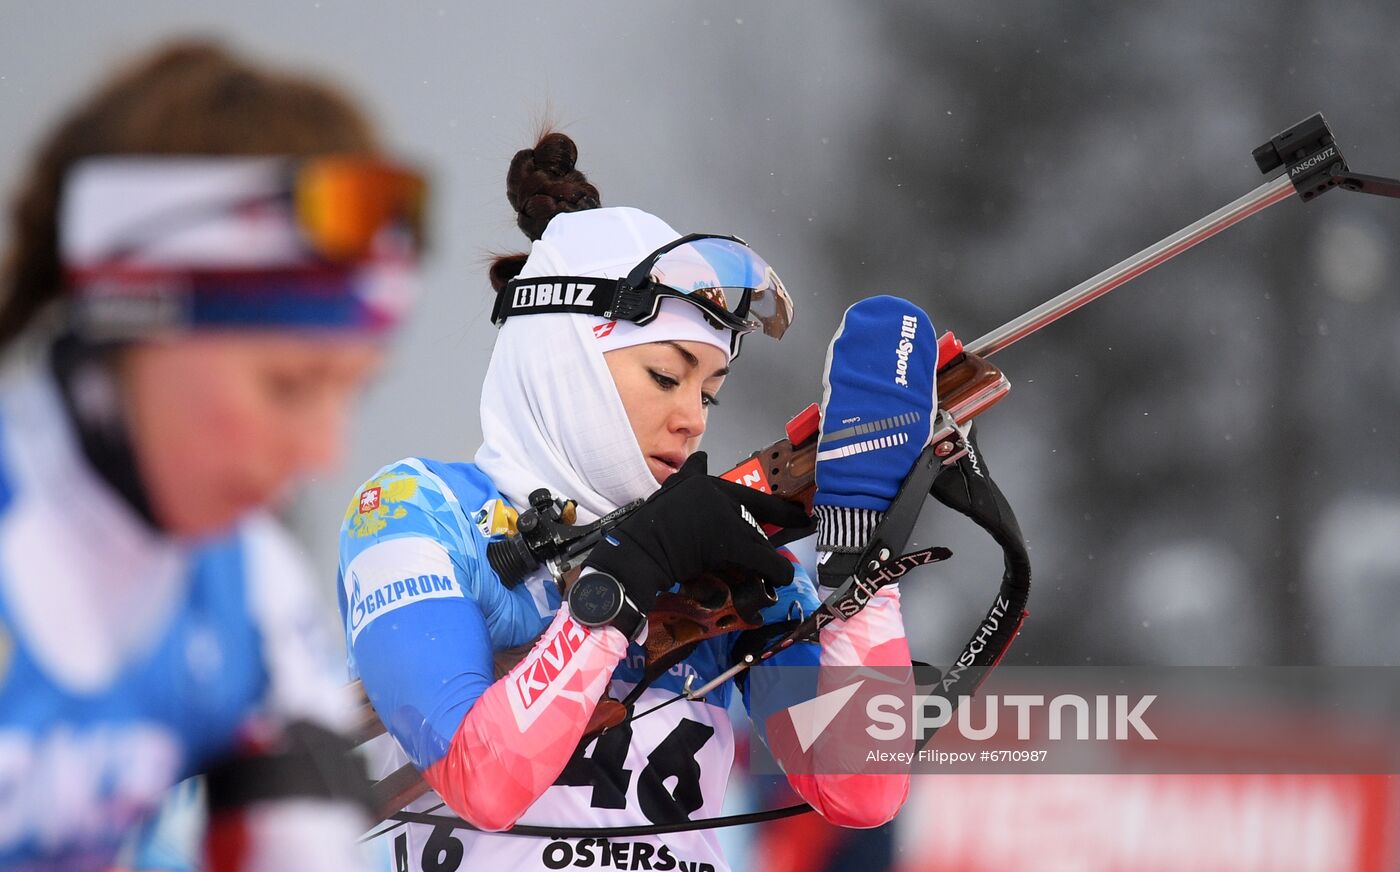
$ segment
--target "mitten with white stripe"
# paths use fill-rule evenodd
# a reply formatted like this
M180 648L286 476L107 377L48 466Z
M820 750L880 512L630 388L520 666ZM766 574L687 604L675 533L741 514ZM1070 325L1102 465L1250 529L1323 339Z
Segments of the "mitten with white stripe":
M905 300L888 295L864 299L848 308L830 346L823 379L824 390L816 470L815 512L818 523L818 551L858 552L865 546L932 434L936 405L937 338L930 318L922 309Z

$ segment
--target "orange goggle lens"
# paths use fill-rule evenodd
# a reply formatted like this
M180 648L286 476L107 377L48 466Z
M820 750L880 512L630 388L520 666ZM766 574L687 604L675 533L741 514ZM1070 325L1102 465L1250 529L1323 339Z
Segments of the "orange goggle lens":
M369 158L350 156L336 156L314 159L298 165L293 186L295 209L300 229L317 252L333 260L344 261L367 257L380 231L397 227L408 235L415 250L423 246L423 217L427 186L422 176L403 168Z

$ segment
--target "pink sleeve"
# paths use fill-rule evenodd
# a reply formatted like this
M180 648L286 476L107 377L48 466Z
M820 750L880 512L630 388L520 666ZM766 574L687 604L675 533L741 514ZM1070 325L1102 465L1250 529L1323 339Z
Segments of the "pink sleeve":
M819 739L808 753L818 760L790 761L790 755L801 753L799 748L789 743L782 743L782 749L774 749L788 774L788 780L794 791L828 821L839 826L867 828L881 825L894 818L908 797L910 774L824 773L819 761L824 747ZM900 596L897 586L891 585L881 589L859 613L848 621L834 621L821 630L819 693L826 693L834 683L845 683L851 669L836 669L839 679L827 673L829 667L871 666L893 669L905 676L911 668L911 658L900 612ZM913 751L912 735L907 750Z
M626 654L627 641L621 632L611 627L590 629L571 620L566 604L526 657L487 690L471 707L452 739L446 754L424 772L425 779L455 813L482 830L497 831L509 828L559 776L579 742L592 713L609 682L613 670Z

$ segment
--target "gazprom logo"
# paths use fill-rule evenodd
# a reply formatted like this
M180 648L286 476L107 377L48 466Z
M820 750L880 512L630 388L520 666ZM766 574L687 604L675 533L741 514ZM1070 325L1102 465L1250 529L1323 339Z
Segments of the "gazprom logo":
M351 564L347 573L347 620L351 644L355 642L361 631L381 615L420 601L461 596L450 558L435 542L431 548L425 548L413 539L399 539L377 544L359 555ZM418 572L405 572L408 567Z
M349 612L350 628L352 632L357 632L364 620L365 608L358 574L351 573L352 586L349 598Z

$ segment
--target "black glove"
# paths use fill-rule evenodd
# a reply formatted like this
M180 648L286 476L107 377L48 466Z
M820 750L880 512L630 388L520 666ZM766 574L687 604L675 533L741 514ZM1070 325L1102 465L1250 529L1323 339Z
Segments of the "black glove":
M659 593L707 571L735 569L758 576L779 587L793 580L793 565L775 549L757 526L762 522L787 527L807 527L811 521L800 506L758 491L708 475L706 454L696 451L662 488L608 534L591 552L583 566L605 572L620 580L629 598L644 615L650 612Z

